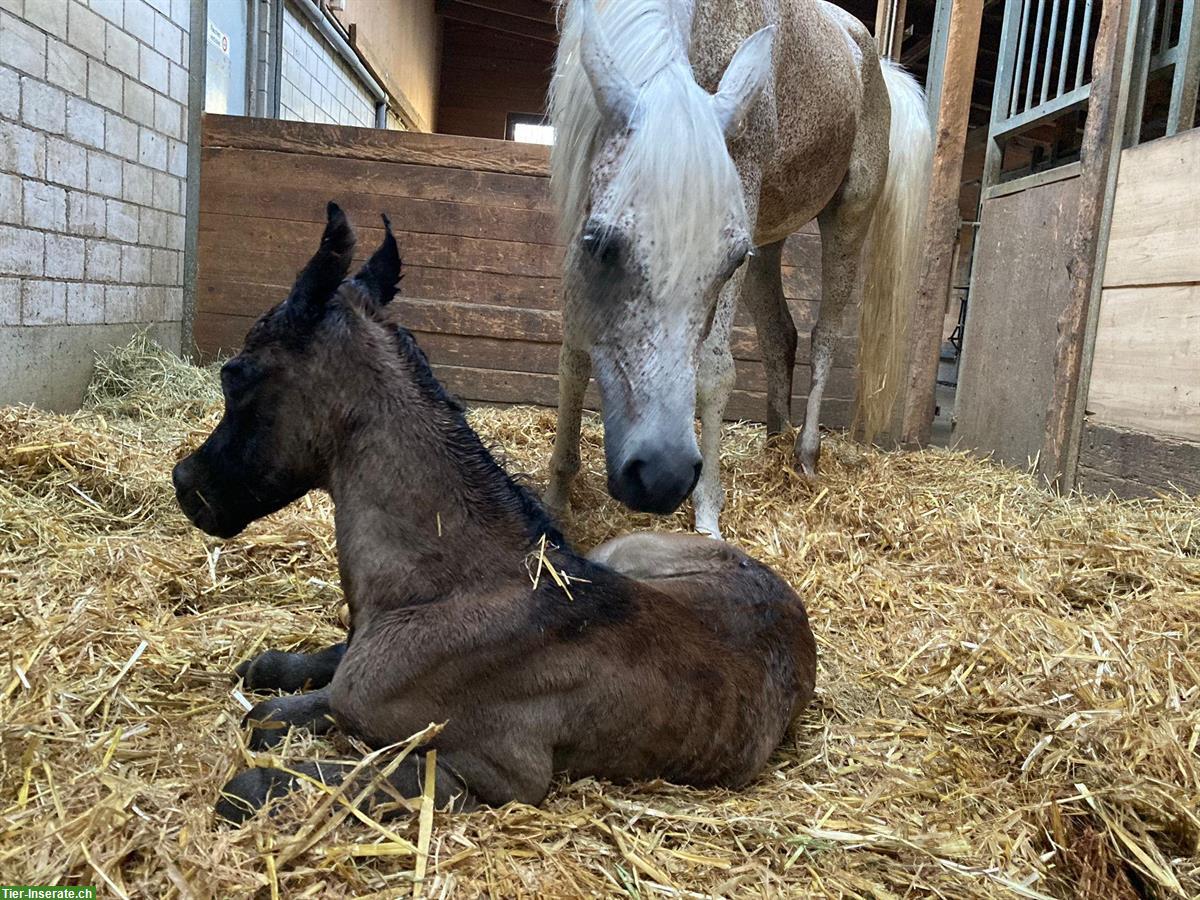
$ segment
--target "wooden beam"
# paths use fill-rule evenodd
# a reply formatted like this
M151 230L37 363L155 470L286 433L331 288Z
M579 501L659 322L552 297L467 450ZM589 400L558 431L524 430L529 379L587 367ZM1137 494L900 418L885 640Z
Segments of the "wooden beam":
M903 39L907 0L878 0L875 28L874 33L879 54L883 58L898 62L900 55L900 49Z
M462 0L438 0L436 7L437 13L448 19L484 29L517 36L530 40L551 44L557 44L557 30L554 25L474 5Z
M982 18L983 0L957 0L951 8L939 102L933 167L922 243L920 279L911 329L912 342L900 440L906 444L925 444L929 440L934 413L937 373L946 298L951 277L954 249L961 219L958 207L975 66Z
M1058 322L1053 385L1046 415L1043 445L1039 460L1039 472L1056 488L1067 491L1073 486L1082 418L1081 397L1087 392L1082 373L1091 363L1085 356L1085 345L1098 303L1107 238L1126 113L1132 56L1130 44L1131 15L1136 17L1139 0L1109 0L1103 4L1099 30L1093 54L1091 94L1081 150L1080 185L1076 223L1068 244L1070 250L1068 299Z
M467 5L494 12L528 19L545 24L554 25L556 20L553 6L548 5L540 0L460 0Z

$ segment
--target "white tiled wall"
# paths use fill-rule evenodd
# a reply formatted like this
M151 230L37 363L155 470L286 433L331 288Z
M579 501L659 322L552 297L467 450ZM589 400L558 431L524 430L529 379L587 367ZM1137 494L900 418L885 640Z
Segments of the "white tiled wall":
M0 327L180 322L182 307L189 3L179 0L0 0Z
M306 18L284 5L282 75L280 90L281 119L371 127L375 125L375 101L347 64L332 51L325 39Z

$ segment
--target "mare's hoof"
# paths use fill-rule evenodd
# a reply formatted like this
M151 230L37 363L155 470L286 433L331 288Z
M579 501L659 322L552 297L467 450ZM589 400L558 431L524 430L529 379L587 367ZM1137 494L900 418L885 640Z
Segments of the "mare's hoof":
M820 455L820 445L818 444L812 449L797 446L793 457L796 470L810 481L816 480L818 473L818 467Z
M220 798L216 804L215 811L218 817L236 825L241 825L271 800L284 796L295 788L296 777L278 768L258 767L241 771L222 788Z

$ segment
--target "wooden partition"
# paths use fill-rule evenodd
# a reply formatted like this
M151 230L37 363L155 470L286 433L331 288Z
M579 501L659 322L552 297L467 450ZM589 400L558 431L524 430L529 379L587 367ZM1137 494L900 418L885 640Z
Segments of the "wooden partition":
M380 212L389 214L401 246L405 275L397 301L440 378L463 400L481 402L556 405L561 249L548 190L548 151L543 147L491 140L207 115L203 123L196 343L205 358L237 351L253 319L285 296L296 273L315 249L323 226L325 201L334 199L346 209L360 236L358 255L364 259L381 238ZM819 238L811 228L790 238L785 254L784 284L801 337L793 409L801 415L809 379L807 335L814 320L819 287ZM727 416L758 421L765 415L765 379L754 331L742 310L733 341L739 376ZM845 340L839 350L835 375L824 406L824 422L837 427L848 422L853 395L854 341ZM587 400L596 409L594 385Z
M1087 488L1135 496L1172 485L1200 494L1200 129L1193 130L1122 151L1106 262L1080 458L1080 481Z
M1066 178L983 200L956 406L955 442L1022 469L1038 456L1043 441L1046 414L1054 375L1056 325L1067 298L1067 238L1077 215L1078 177Z

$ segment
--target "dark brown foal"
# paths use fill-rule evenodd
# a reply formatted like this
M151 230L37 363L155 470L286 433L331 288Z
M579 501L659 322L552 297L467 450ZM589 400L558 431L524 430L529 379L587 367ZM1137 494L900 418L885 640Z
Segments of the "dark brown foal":
M813 693L816 649L802 601L774 572L725 542L692 535L634 534L611 541L584 557L572 551L536 499L498 466L434 376L412 337L388 312L400 273L400 259L389 227L382 245L358 274L346 279L355 237L343 213L332 203L322 243L287 298L252 327L242 352L222 369L226 414L202 446L175 467L177 499L192 522L212 535L228 536L318 487L333 495L340 575L351 617L348 642L314 654L265 653L238 668L248 687L314 691L266 700L251 711L253 747L271 746L293 725L321 731L335 725L377 748L404 739L433 722L447 723L429 745L438 750L435 802L466 809L477 803L541 802L556 771L624 780L659 778L681 783L738 787L755 776ZM236 822L293 786L296 777L280 769L254 767L227 783L217 811ZM419 795L421 760L415 755L389 777L401 797ZM345 766L301 762L290 769L328 783L344 778ZM545 559L568 584L569 592L545 574L533 585L529 563L544 545Z

